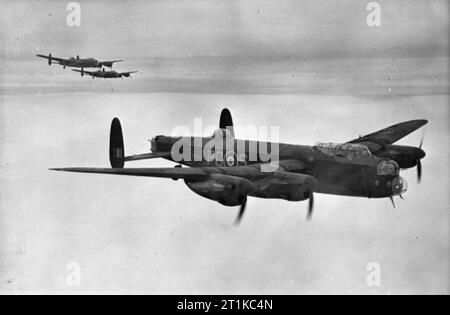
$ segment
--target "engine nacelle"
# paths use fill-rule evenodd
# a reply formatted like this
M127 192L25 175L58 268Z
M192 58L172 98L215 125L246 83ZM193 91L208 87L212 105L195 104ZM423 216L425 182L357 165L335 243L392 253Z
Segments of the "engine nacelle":
M290 201L300 201L309 199L313 192L317 191L319 185L317 180L313 177L308 175L288 172L274 172L273 176L265 178L254 183L254 190L252 196L263 198L267 198L282 199Z
M201 181L185 181L188 187L197 194L208 199L216 201L226 206L237 206L242 204L244 198L252 192L254 188L252 181L238 177L219 174L212 174L207 180Z

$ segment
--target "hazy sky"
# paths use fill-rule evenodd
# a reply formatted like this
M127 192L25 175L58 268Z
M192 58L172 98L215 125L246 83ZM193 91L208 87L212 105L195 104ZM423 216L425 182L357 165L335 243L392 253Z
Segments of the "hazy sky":
M368 27L366 21L368 13L366 1L241 1L164 1L90 1L81 1L81 27L68 27L66 23L66 3L59 1L4 1L0 15L3 92L18 94L28 93L95 92L162 92L256 94L315 93L374 96L382 95L387 92L392 95L421 95L425 93L444 94L448 92L448 76L444 69L448 69L448 1L381 1L381 27ZM112 81L99 83L85 78L81 80L72 71L62 71L56 66L49 68L44 59L39 62L35 54L47 54L51 52L54 56L65 57L77 55L102 59L126 59L115 67L121 71L139 70L135 80L125 80L119 83Z
M381 1L382 27L367 27L367 1L82 1L82 27L68 28L64 1L2 1L0 16L1 56L0 85L0 293L34 292L171 293L449 293L449 162L450 141L449 114L448 1ZM159 179L52 173L48 167L79 166L108 166L108 135L111 118L121 117L127 154L148 152L148 138L158 134L170 134L174 126L193 127L193 119L200 116L208 126L216 124L223 105L231 109L236 124L244 126L280 126L280 141L310 145L318 141L346 141L401 121L423 118L430 121L425 130L423 180L418 186L415 169L401 172L410 184L404 200L396 200L397 208L393 209L390 201L317 195L313 222L305 222L307 204L250 198L246 214L239 229L231 225L238 209L228 208L193 194L182 182ZM74 55L104 59L126 59L117 70L140 70L136 76L122 80L91 80L35 57L35 53L50 53L63 57ZM78 288L66 286L67 264L75 261L82 267L82 285ZM382 273L382 286L373 288L367 286L367 263L379 262ZM422 129L402 140L400 144L419 145ZM132 164L151 167L172 165L168 161L151 160Z
M284 1L280 3L275 1L232 0L228 1L212 0L185 1L165 0L147 1L102 1L79 1L82 11L80 28L69 28L66 24L66 1L3 1L2 14L3 43L1 50L8 57L30 58L30 53L45 53L52 52L56 55L91 55L109 58L117 56L134 57L240 56L291 56L332 58L347 57L399 57L448 56L448 1L392 0L377 1L381 4L381 28L369 28L366 22L368 1Z

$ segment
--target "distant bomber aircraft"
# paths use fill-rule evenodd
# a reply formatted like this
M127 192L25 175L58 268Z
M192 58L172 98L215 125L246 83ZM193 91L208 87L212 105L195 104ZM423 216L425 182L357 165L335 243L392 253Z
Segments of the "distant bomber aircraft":
M426 124L427 120L414 120L400 123L346 143L321 143L313 146L271 143L235 139L232 119L229 111L224 109L221 115L219 128L213 137L186 137L156 136L151 141L151 153L125 156L121 124L118 119L114 118L111 125L109 154L111 168L91 168L87 167L51 169L58 171L169 178L175 180L182 179L191 190L201 196L218 202L226 206L241 206L236 220L238 224L245 210L248 196L260 198L282 199L290 201L298 201L309 200L308 219L312 216L314 193L371 198L390 198L394 206L393 196L403 196L407 189L407 183L400 175L400 169L417 166L419 180L421 176L421 159L425 157L425 152L421 149L423 138L419 147L411 147L392 144ZM179 163L175 168L124 168L125 162L153 158L163 158ZM274 145L278 145L278 168L272 169L267 167L268 162L260 159L249 159L262 147ZM208 148L208 144L214 137L223 138L227 145L225 151L222 146ZM189 153L181 161L175 153L179 151L179 142L190 144L182 149ZM196 152L204 152L200 158L193 158ZM175 196L168 192L168 199Z
M54 64L52 63L62 65L65 70L66 67L83 68L98 68L107 67L112 68L113 64L117 62L121 62L124 60L101 61L91 58L81 59L78 55L76 58L72 57L68 59L53 57L50 53L48 56L39 54L35 55L42 58L48 59L48 65Z
M96 77L105 79L108 78L117 78L130 77L131 74L136 73L139 71L123 72L109 71L105 71L105 69L100 70L91 72L92 71L85 71L84 69L80 70L77 70L73 69L73 71L81 73L81 76L87 75L92 76L92 78Z

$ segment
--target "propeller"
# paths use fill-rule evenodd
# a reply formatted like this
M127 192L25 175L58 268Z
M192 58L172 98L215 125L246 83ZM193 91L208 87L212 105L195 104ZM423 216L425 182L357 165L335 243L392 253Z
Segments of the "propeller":
M389 197L393 206L393 208L396 208L395 202L393 196L391 196Z
M421 160L419 159L417 162L417 169L418 183L420 183L421 182L422 170Z
M241 199L241 204L239 212L235 222L235 225L239 225L240 222L242 218L246 208L247 200L247 196L243 196Z
M307 220L310 221L312 217L313 212L314 200L314 195L312 192L309 199L308 213L307 216Z
M422 172L422 167L421 160L420 157L417 161L417 178L419 184L421 182ZM423 143L424 139L424 134L423 132L422 137L419 146L420 151L422 148Z

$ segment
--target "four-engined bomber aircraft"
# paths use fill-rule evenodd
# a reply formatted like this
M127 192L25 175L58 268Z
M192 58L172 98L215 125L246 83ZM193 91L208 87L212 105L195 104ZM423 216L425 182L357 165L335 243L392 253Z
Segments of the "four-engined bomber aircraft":
M92 71L94 72L84 70L84 69L79 70L73 69L72 71L78 72L81 73L81 76L87 75L90 76L94 79L94 77L102 78L106 79L107 78L117 78L130 77L131 74L139 72L137 71L121 72L113 71L107 71L106 72L104 68L102 70Z
M98 59L90 58L86 58L82 59L77 54L77 58L73 57L67 59L54 57L50 53L48 56L39 54L35 56L47 59L49 65L53 64L57 64L62 65L65 70L66 67L83 68L100 68L105 67L112 68L114 63L121 62L124 60L101 61L96 60Z
M52 170L60 171L167 178L177 180L182 178L190 189L201 196L218 202L226 206L241 206L236 220L238 224L245 210L248 196L262 198L272 198L293 201L309 200L308 219L310 219L313 211L314 193L321 193L347 196L373 198L390 198L394 206L393 196L401 196L407 191L407 183L399 174L400 170L417 166L418 180L422 174L421 159L425 157L425 152L421 149L423 136L419 148L392 144L426 124L427 120L415 120L404 122L342 144L322 143L312 146L287 144L279 143L279 151L278 168L272 170L263 168L267 163L260 160L248 160L249 156L259 156L254 151L265 145L270 147L271 143L256 141L238 140L234 138L234 128L230 112L225 108L221 114L218 133L232 143L235 149L222 154L217 154L212 160L202 157L198 159L177 160L178 165L173 168L124 168L125 162L156 158L163 158L174 161L172 149L180 141L200 144L202 150L211 139L207 138L155 136L151 141L151 153L129 156L125 156L122 128L119 120L114 118L111 125L109 153L111 168L57 168ZM195 152L195 147L191 147L191 152Z

